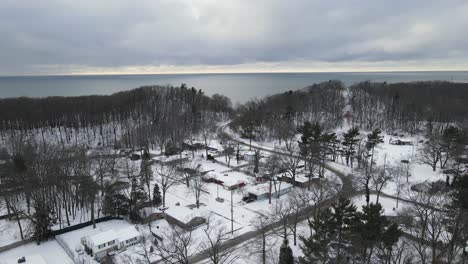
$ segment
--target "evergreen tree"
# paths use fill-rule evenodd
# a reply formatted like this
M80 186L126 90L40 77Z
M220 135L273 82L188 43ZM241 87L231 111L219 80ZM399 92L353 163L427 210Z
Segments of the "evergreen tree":
M134 221L139 220L138 209L138 205L143 202L147 200L147 194L144 189L140 181L139 183L136 178L132 179L131 187L129 205L130 210L129 215L130 219Z
M319 153L320 159L320 166L319 177L323 178L324 177L325 169L325 162L327 155L334 155L334 149L333 145L334 145L337 139L336 134L334 133L324 133L321 135L320 142L320 155Z
M312 124L309 122L304 122L304 125L299 127L298 129L298 133L302 134L301 137L301 141L298 142L298 143L300 150L300 154L305 158L303 159L307 159L309 151L309 143L313 133L312 130Z
M309 224L312 231L313 232L309 238L300 237L303 245L300 246L302 251L304 255L300 260L300 264L327 263L329 259L330 247L335 235L335 222L331 210L328 208L319 211L316 216Z
M129 199L123 194L109 186L107 186L106 189L103 204L103 212L105 215L118 216L128 216L129 214Z
M352 254L351 242L353 237L353 232L354 228L358 222L357 210L350 200L342 197L332 204L331 209L324 209L319 212L314 220L310 224L312 231L312 235L307 239L301 237L304 246L300 246L305 256L300 259L301 264L323 263L324 264L333 261L333 263L345 263L348 256Z
M353 167L353 158L356 152L355 147L359 140L358 136L360 135L359 129L357 127L353 127L348 130L343 136L343 140L342 145L345 147L344 152L346 159L346 165L349 166Z
M36 201L34 205L34 212L31 219L33 237L39 245L43 241L45 241L53 235L51 229L53 218L53 213L51 208L45 202L41 201Z
M353 244L355 251L360 257L359 261L365 263L369 263L374 253L375 248L382 243L385 249L391 249L398 240L400 235L400 232L398 228L395 224L392 225L388 219L383 214L382 205L371 203L362 207L362 212L358 213L359 220L353 228L354 236L355 239Z
M155 184L153 190L153 201L154 205L158 205L161 204L162 201L160 189L158 184Z
M350 200L346 198L340 197L336 203L335 201L332 205L333 218L335 222L335 226L336 236L335 240L336 259L336 263L342 263L346 260L345 255L347 255L351 252L349 247L352 235L353 227L356 223L358 219L357 216L357 209Z
M286 239L284 239L283 243L280 248L279 263L280 264L294 264L294 259L292 250L289 245L289 241Z
M147 198L150 199L151 197L151 191L150 189L151 181L153 178L153 172L151 164L148 160L149 158L149 154L146 154L148 155L148 157L144 159L142 158L140 166L140 183L145 184L146 186L146 190L148 191L148 195ZM147 152L145 149L145 153L147 153Z
M382 131L381 130L377 128L378 129L374 129L371 133L367 135L366 147L369 151L373 151L373 150L378 144L383 142L383 136L381 135Z
M383 138L381 135L382 131L381 130L377 128L378 129L374 129L371 133L367 135L366 148L368 153L367 153L365 158L366 162L365 165L365 169L363 183L366 193L366 204L369 205L370 201L370 186L374 161L374 152L375 148L378 144L383 142ZM370 161L367 160L370 158Z

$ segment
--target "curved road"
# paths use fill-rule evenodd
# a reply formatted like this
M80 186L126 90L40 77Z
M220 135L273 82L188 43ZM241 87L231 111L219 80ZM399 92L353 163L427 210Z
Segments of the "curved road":
M364 194L364 192L356 190L353 186L351 179L352 175L348 175L326 164L326 168L336 174L341 180L343 184L342 190L339 194L348 198ZM340 196L337 195L320 203L322 204L311 205L305 208L300 212L297 218L293 214L288 218L288 222L293 223L293 221L304 221L310 214L310 212L320 207L329 206ZM235 247L261 234L263 232L255 230L243 234L227 241L221 246L222 250ZM249 146L249 144L234 138L224 131L229 122L218 127L217 130L218 135L222 136L242 145ZM197 254L191 258L190 263L195 263L203 261L209 257L209 254L206 250ZM288 156L289 154L264 148L262 147L252 145L252 148L282 156ZM279 221L270 224L264 228L267 230L273 230L281 227L283 222ZM299 155L298 158L303 159Z

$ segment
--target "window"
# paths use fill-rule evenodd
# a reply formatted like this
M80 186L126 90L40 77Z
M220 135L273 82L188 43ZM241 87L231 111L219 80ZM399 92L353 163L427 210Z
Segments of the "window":
M113 241L109 241L108 244L109 246L115 244L115 240L111 240Z
M137 240L137 237L132 238L127 240L126 241L127 244Z
M101 249L105 247L107 245L105 243L103 244L98 245L98 249Z

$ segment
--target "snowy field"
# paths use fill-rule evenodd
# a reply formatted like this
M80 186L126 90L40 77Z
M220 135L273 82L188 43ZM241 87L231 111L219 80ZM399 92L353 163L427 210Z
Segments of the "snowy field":
M16 248L2 253L0 253L0 263L16 263L19 258L26 256L36 255L40 255L45 260L47 264L73 264L73 261L60 246L54 239L50 241L44 242L39 245L32 243L22 246Z

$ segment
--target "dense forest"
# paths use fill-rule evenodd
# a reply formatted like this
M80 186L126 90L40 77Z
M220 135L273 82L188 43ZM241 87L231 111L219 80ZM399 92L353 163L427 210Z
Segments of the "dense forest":
M416 133L421 130L421 127L427 123L437 125L441 125L441 130L448 124L457 125L461 127L466 127L467 123L468 102L468 84L442 81L434 81L430 82L424 82L392 83L394 84L365 82L358 83L350 87L349 101L352 108L354 125L368 129L377 127L392 132L399 129L411 133Z
M327 130L339 127L346 121L350 121L348 125L366 130L378 128L389 133L401 131L413 134L420 132L426 129L428 125L440 132L449 126L467 127L468 97L468 84L442 81L415 82L403 83L389 83L362 82L354 84L347 88L339 81L328 81L295 91L291 91L267 97L261 100L252 100L239 107L238 114L232 125L234 129L241 129L245 136L264 140L275 139L280 141L292 134L297 133L297 129L306 122L317 123Z
M307 121L313 123L319 122L329 129L340 125L342 121L343 109L345 106L345 99L343 95L345 88L344 84L339 81L330 81L312 85L303 89L295 91L290 91L280 94L273 95L260 100L252 100L241 106L237 109L238 115L231 125L235 128L242 128L245 135L250 134L250 137L254 137L258 139L266 139L273 138L281 140L289 137L291 133L295 134L295 128Z
M103 146L119 146L132 147L157 146L163 149L169 144L177 144L206 126L212 126L213 122L228 118L232 112L230 99L221 95L206 96L202 91L183 85L179 87L163 87L157 86L145 87L106 96L93 96L0 99L0 119L2 123L0 129L1 138L5 142L12 141L7 139L22 137L34 138L38 141L59 143L63 146L84 144L88 146L96 145Z

